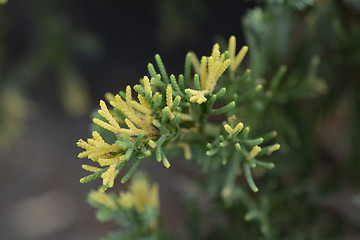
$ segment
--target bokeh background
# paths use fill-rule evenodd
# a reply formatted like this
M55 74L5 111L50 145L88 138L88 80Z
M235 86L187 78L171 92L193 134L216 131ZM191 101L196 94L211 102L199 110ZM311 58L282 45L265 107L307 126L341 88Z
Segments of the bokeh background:
M90 136L91 113L96 109L105 92L116 93L127 85L136 83L142 76L147 75L146 67L148 62L154 62L154 54L160 53L169 73L179 74L183 72L184 57L189 50L195 50L198 56L209 54L213 43L219 40L222 44L231 35L235 35L239 45L248 44L242 21L246 13L256 6L265 6L264 1L245 1L165 0L143 1L87 0L70 1L58 0L10 0L0 7L0 224L0 239L97 239L118 227L112 223L97 223L94 211L86 202L87 192L99 186L99 181L82 185L78 180L87 173L80 168L84 161L76 156L81 150L76 147L76 140ZM286 50L301 45L302 41L313 47L302 57L302 62L311 61L307 56L319 54L321 58L328 58L333 61L319 70L321 75L328 83L328 91L320 97L325 100L318 106L322 113L310 135L316 145L303 144L297 151L317 151L316 158L307 158L309 168L301 168L303 176L309 173L326 190L334 186L336 190L313 196L312 203L323 208L319 221L326 221L327 216L335 220L330 223L346 222L346 229L339 233L351 239L360 239L359 182L360 178L358 141L360 137L359 118L359 98L356 91L359 86L359 30L360 8L357 1L297 1L310 2L309 6L299 7L296 16L304 21L297 21L291 32L293 37L288 45L279 45ZM184 214L180 195L193 185L187 181L186 175L197 174L180 163L175 162L169 170L159 165L149 164L141 167L148 171L151 179L160 183L162 220L167 228L182 235ZM304 28L321 17L321 13L305 15L313 8L325 6L328 2L334 2L337 8L335 12L348 32L331 35L326 32L312 35L306 40L301 38ZM286 167L299 160L295 156L287 159L287 163L279 170L284 179L290 179L289 184L295 184L293 172L298 165L287 171ZM287 64L291 67L298 61L291 61L291 57L280 57L276 59L267 58L268 65ZM305 108L313 103L307 99L301 104ZM126 188L117 182L114 191ZM254 13L247 19L263 17ZM262 70L262 74L273 74L271 70ZM275 40L268 39L267 43L277 45ZM318 26L329 24L326 20ZM288 51L291 56L299 53ZM289 145L287 155L292 151ZM321 46L329 46L325 51Z
M252 3L237 1L168 1L164 0L150 1L117 1L81 0L77 1L43 0L31 1L15 0L0 6L0 102L2 106L0 132L1 145L0 150L0 239L95 239L105 235L108 230L117 228L114 224L103 224L96 222L94 210L86 202L87 192L98 187L99 182L83 185L78 180L87 173L80 168L84 161L76 158L80 150L76 146L77 139L90 137L91 112L96 109L105 92L115 93L129 84L133 84L146 74L147 63L152 62L155 54L160 53L170 73L179 73L183 71L184 58L188 50L192 49L201 54L208 53L216 36L237 35L241 43L241 16ZM175 203L179 201L174 197L165 196L167 188L162 186L162 198L170 199L169 205L173 205L167 219L172 222L178 222L172 213L180 214ZM167 174L162 167L156 167L155 180L160 181ZM176 230L178 223L171 224ZM122 187L117 184L115 191Z

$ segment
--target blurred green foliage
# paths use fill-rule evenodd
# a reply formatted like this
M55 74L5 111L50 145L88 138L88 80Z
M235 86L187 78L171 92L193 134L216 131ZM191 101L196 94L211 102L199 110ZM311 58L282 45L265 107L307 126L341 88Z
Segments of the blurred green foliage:
M75 54L80 54L88 57L98 54L101 49L99 42L94 35L74 28L73 23L62 9L63 5L56 1L46 1L22 2L12 1L0 7L0 109L2 113L0 117L0 128L2 132L0 143L0 147L10 148L15 139L20 136L26 128L26 121L34 117L36 103L27 97L30 88L41 84L42 80L53 82L57 87L59 98L65 112L71 116L80 116L89 110L89 94L87 84L74 58ZM14 28L23 28L30 29L24 38L21 31L16 32ZM27 8L26 15L20 8ZM17 39L22 36L21 40Z

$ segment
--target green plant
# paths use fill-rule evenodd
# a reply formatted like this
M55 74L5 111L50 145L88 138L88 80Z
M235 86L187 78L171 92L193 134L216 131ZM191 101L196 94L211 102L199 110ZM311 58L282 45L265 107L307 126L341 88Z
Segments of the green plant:
M235 57L235 38L231 36L228 45L225 40L214 46L211 57L202 57L199 62L194 52L186 55L184 75L169 77L159 56L155 57L160 74L149 64L150 79L145 77L133 88L140 96L137 105L130 96L131 88L126 92L120 92L117 98L122 105L108 111L119 124L121 132L105 112L105 103L101 103L102 109L94 122L108 129L95 127L100 134L95 133L94 139L79 142L88 150L80 157L91 156L105 168L83 167L95 171L93 175L83 178L82 183L102 176L104 190L112 185L117 173L122 175L122 183L127 180L141 161L154 157L168 168L172 160L168 154L183 148L185 158L193 159L205 174L192 179L198 187L195 194L184 195L187 218L186 238L191 239L340 239L359 234L359 220L351 218L351 213L358 211L359 150L356 146L359 138L359 114L357 89L359 49L359 6L353 1L331 1L259 0L260 5L248 11L242 22L246 40L249 46L248 69L238 67L247 52L246 46ZM146 124L131 123L122 110L128 109L123 102L143 113ZM114 150L111 154L97 155L91 152L98 143L96 139L100 135L110 143ZM275 136L281 145L281 154L269 157L271 161L259 158L276 150L280 147L274 140ZM159 223L158 235L146 235L158 239L174 239L165 236ZM124 173L120 173L124 165L134 162ZM348 197L344 206L340 200L344 193ZM106 94L108 100L115 103L116 97ZM206 211L202 205L201 197L206 198ZM331 122L334 118L343 122ZM110 162L116 165L110 169ZM219 48L227 50L220 53Z
M160 74L156 72L154 65L150 63L148 68L151 79L145 76L141 79L141 83L133 87L137 95L138 101L133 99L131 86L127 86L126 92L121 91L115 96L108 93L106 97L113 108L109 110L105 102L100 100L100 109L93 122L102 128L92 133L93 137L85 141L79 140L77 145L86 150L79 154L79 158L89 158L100 166L83 165L84 169L94 173L81 179L80 182L85 183L100 177L104 180L100 191L113 187L117 175L122 174L121 182L125 183L131 176L142 161L151 156L158 162L162 162L165 167L169 168L171 164L166 155L169 150L184 149L185 158L191 159L192 152L196 152L196 159L206 173L211 171L210 177L218 178L226 174L222 181L218 182L217 187L227 205L231 205L233 199L237 198L240 190L236 183L238 175L243 172L246 180L252 191L258 191L252 176L252 170L258 167L269 169L274 167L273 163L261 160L261 156L268 155L280 148L279 144L270 143L277 133L273 131L254 138L251 133L249 127L244 127L243 123L238 121L234 114L236 102L244 104L263 94L261 83L242 90L243 94L239 95L234 87L256 82L251 76L250 69L245 71L238 68L247 51L247 47L243 47L235 57L236 44L233 35L229 41L229 50L220 53L219 45L215 44L210 57L202 56L200 64L194 53L189 53L185 60L184 74L177 77L168 74L160 56L156 54L155 58ZM226 122L218 124L208 119L214 115L221 115ZM125 173L120 173L126 165L131 165ZM195 74L192 74L192 62L193 62ZM223 106L214 108L214 104ZM107 140L112 142L105 142L105 135ZM230 85L231 90L227 91Z

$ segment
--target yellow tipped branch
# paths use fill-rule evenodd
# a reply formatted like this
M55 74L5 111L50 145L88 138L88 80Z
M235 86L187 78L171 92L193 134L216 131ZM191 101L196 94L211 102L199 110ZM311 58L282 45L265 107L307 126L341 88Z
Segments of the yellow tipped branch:
M233 36L232 35L229 39L228 50L230 59L235 59L236 43L236 38ZM231 69L233 70L233 65L232 63Z
M101 109L99 110L98 111L99 115L105 118L109 123L107 123L101 120L94 118L93 121L98 125L112 132L117 133L115 132L120 132L120 127L118 123L111 114L107 108L107 107L104 101L102 100L101 99L100 104Z
M139 102L133 101L132 100L131 105L132 107L138 111L144 114L146 114L150 115L152 112L148 105L146 106L143 105L138 103Z
M88 139L88 143L87 143L81 139L77 142L77 146L78 146L87 150L83 152L78 155L79 158L83 158L87 157L95 162L97 162L100 157L104 157L109 153L113 153L118 151L119 149L118 145L116 144L109 145L103 140L98 132L94 131L93 134L93 139Z
M93 166L83 164L82 167L83 169L88 171L90 172L94 172L94 173L98 172L102 170L102 168L98 168Z
M235 57L236 49L236 38L233 36L232 35L229 39L228 49L229 53L229 56L231 60L231 64L230 68L232 72L236 71L236 70L241 63L245 56L248 50L248 47L244 45Z
M124 133L130 136L135 136L142 132L146 135L150 135L152 132L151 127L153 118L149 115L153 113L152 112L150 107L148 103L142 95L138 95L138 97L140 104L132 100L130 95L131 91L128 87L126 95L126 101L129 101L125 103L119 95L115 95L115 101L111 101L110 104L116 108L121 111L122 114L126 117L125 122L129 129L121 129L118 133ZM135 112L136 109L139 112Z
M182 148L184 152L184 156L186 160L190 160L192 156L190 144L183 142L181 142L177 144L173 147L178 148Z
M80 139L77 145L85 150L79 154L80 158L87 157L100 165L100 167L85 165L81 167L93 174L79 180L85 182L101 177L103 185L102 190L113 187L116 175L134 158L133 164L121 180L122 184L127 181L144 158L154 154L157 161L162 163L168 169L171 164L162 151L170 146L177 148L182 148L186 159L191 159L191 148L189 144L194 138L214 139L213 143L207 145L206 155L210 157L217 154L214 164L209 161L203 165L207 169L229 162L229 150L235 154L233 162L238 161L236 170L233 176L234 181L241 168L240 163L242 164L246 179L254 192L258 191L251 175L250 169L258 165L267 168L273 168L273 164L260 161L256 158L264 154L268 154L279 149L280 145L277 144L262 148L258 146L265 140L272 138L274 134L267 134L264 138L248 139L249 128L244 128L243 123L236 123L236 117L229 117L228 123L223 126L228 136L222 135L224 130L214 127L211 123L207 124L206 120L209 115L220 114L229 114L235 105L235 101L240 102L259 93L262 86L259 85L239 96L228 96L225 100L231 97L233 101L217 109L213 109L214 103L226 93L226 81L224 87L216 93L217 83L226 70L229 78L238 82L242 81L249 83L252 79L249 72L245 73L245 77L235 78L234 72L244 58L248 48L244 46L236 56L236 38L232 35L229 40L229 50L221 54L219 44L215 44L212 49L211 56L202 56L200 63L194 53L188 53L185 60L185 77L181 74L178 79L173 75L168 76L164 65L159 55L154 56L161 75L156 72L153 65L149 63L148 68L151 78L145 75L133 89L137 95L133 99L131 86L127 86L125 91L121 91L115 96L111 94L106 94L106 98L114 108L109 110L104 101L100 101L100 108L98 112L102 118L92 120L98 125L116 134L118 138L114 144L107 144L97 132L93 132L93 137L85 141ZM138 208L138 204L130 202L137 200L128 194L123 197L120 204L126 208ZM192 71L191 64L193 64L196 72L190 84ZM225 195L232 195L231 188L227 191ZM207 102L203 107L198 105ZM244 161L240 162L241 157ZM234 169L231 165L230 169Z
M138 132L140 133L141 132L140 129L138 129L127 117L125 120L126 125L128 126L131 131Z
M117 165L121 163L125 160L125 156L120 154L117 154L117 155L111 158L99 158L98 163L99 161L100 166L107 166L116 164Z
M115 99L115 95L109 92L106 92L105 94L105 98L108 102L116 100Z
M228 124L224 125L225 130L229 133L229 138L236 133L238 133L242 130L244 125L243 126L243 122L242 124L241 122L237 124L234 129L229 125Z
M171 167L170 166L170 164L168 160L164 154L163 153L163 158L162 159L163 165L167 168Z
M120 131L120 128L118 129L111 125L99 119L95 118L93 120L94 123L103 128L114 133L116 133Z
M102 174L101 177L103 180L103 186L107 186L104 190L103 188L104 192L109 186L109 188L113 187L114 183L114 179L116 174L115 175L116 167L118 165L114 164L113 165L109 165L111 166L107 169L107 171Z
M173 120L175 116L174 115L170 109L169 107L165 107L166 111L167 111L167 115L170 121L172 121Z
M255 157L261 150L261 147L257 146L254 146L250 152L249 155L249 159L251 159Z
M200 76L201 90L205 90L209 92L210 96L212 94L219 78L223 73L229 66L231 62L230 58L225 60L225 55L223 54L220 55L219 47L218 43L213 46L212 54L209 58L205 57L206 56L202 57L200 67Z
M261 150L258 154L258 156L261 156L266 154L270 155L271 153L280 149L280 144L275 144L268 146L261 149Z
M148 144L151 148L155 148L156 146L155 142L153 140L149 140L148 143Z
M248 47L247 46L243 46L233 61L233 66L231 67L232 71L235 71L241 63L245 56L248 51Z
M150 85L150 81L148 77L146 76L145 75L143 79L144 83L144 87L145 91L149 93L150 97L152 96L152 90Z
M146 108L150 111L152 111L150 106L146 99L142 96L140 95L138 95L138 98L141 105Z
M189 102L198 102L196 103L201 104L207 101L207 100L208 99L203 96L209 92L207 91L199 91L191 89L186 89L185 92L188 92L191 96L189 100L191 101Z
M166 91L166 103L169 108L171 108L173 104L172 92L172 88L171 85L168 85Z
M103 192L95 191L91 191L89 195L89 199L90 199L95 202L105 206L114 210L115 210L116 206L115 201L108 195Z
M115 101L111 101L110 104L114 107L121 111L123 114L125 116L136 123L139 123L139 120L137 116L136 116L134 111L132 107L127 105L127 103L123 101L121 97L118 95L115 96Z
M206 89L207 81L207 61L208 61L206 56L203 56L201 59L200 72L201 86L205 89Z

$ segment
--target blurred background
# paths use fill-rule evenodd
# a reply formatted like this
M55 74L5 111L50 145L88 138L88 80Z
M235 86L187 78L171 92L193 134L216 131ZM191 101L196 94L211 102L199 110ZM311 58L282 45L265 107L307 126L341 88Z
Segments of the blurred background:
M360 170L358 141L360 137L359 95L360 33L359 29L360 5L357 0L279 1L252 1L158 0L150 1L80 0L76 1L52 0L10 0L0 6L0 233L0 239L96 239L117 226L111 223L97 223L93 210L86 202L87 193L99 185L99 181L82 185L78 180L87 173L80 168L84 161L76 156L81 150L76 147L77 139L90 137L91 112L96 109L105 92L116 93L130 84L135 84L142 76L147 75L146 67L157 52L161 55L169 73L179 74L183 72L184 56L191 49L199 56L210 54L213 43L217 40L224 48L230 35L236 35L238 46L249 45L250 51L245 63L258 78L270 79L281 64L287 65L293 79L303 79L305 72L317 80L307 82L310 92L306 97L279 100L282 109L295 109L287 101L297 102L297 112L286 111L290 116L283 126L271 126L279 131L280 140L285 142L285 150L279 158L279 169L272 174L280 178L278 188L286 189L296 185L301 193L289 193L287 198L274 203L288 202L288 211L305 201L308 207L304 212L321 207L316 217L295 212L294 220L287 223L278 222L285 229L291 229L300 222L305 232L314 221L331 233L327 226L342 224L340 229L333 229L335 236L347 236L339 239L360 239L360 194L359 190ZM171 169L166 170L160 165L149 164L144 166L152 180L160 182L162 221L169 229L182 234L184 214L180 196L190 184L186 177L188 167L174 161ZM315 62L316 70L307 72L311 62ZM125 188L118 182L113 191ZM301 190L311 182L311 189ZM308 93L308 88L300 88Z
M0 157L1 161L0 174L0 239L97 239L116 226L96 222L94 210L86 202L87 194L90 190L98 187L99 182L83 185L79 183L79 178L88 173L80 168L85 162L76 157L80 150L76 146L77 139L90 137L90 113L97 107L105 92L116 93L127 85L137 83L139 78L147 74L146 67L156 53L160 53L170 73L179 73L183 71L184 58L188 50L192 49L201 54L209 53L215 36L219 35L228 37L231 33L241 37L241 16L251 4L247 2L226 1L222 3L201 1L101 1L97 0L63 1L40 0L36 1L15 0L0 6ZM164 168L160 167L156 170L163 174Z

